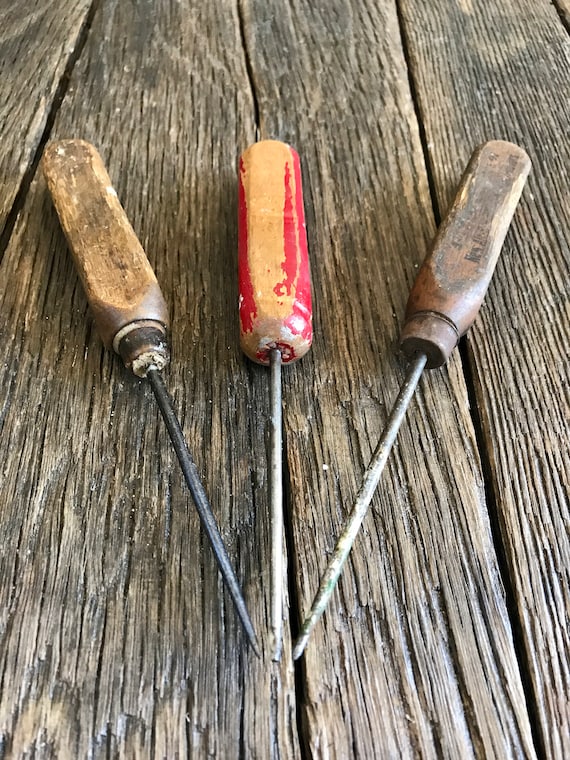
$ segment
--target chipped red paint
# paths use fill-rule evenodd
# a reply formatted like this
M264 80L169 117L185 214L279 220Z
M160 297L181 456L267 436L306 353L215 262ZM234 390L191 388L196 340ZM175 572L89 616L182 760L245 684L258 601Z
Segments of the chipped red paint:
M293 346L287 342L278 341L273 342L262 350L258 351L256 355L259 362L265 364L269 364L269 357L270 351L277 349L281 354L281 358L283 363L295 361L297 357Z
M283 218L283 241L284 259L281 265L285 279L274 286L274 293L278 296L291 295L291 290L296 280L298 260L297 240L298 242L297 228L299 221L297 217L297 209L293 202L293 191L291 185L291 167L287 161L284 168L284 195Z
M239 312L242 330L251 333L257 312L248 260L248 221L247 206L243 176L246 170L240 158L239 169L238 214L238 266L239 288Z
M263 364L269 364L269 352L274 349L281 351L283 364L295 361L305 354L312 342L312 313L310 275L299 156L290 146L274 141L262 142L250 147L240 161L239 184L239 205L238 258L240 301L240 342L245 353L251 358ZM253 237L252 224L259 224ZM261 165L264 160L272 162Z
M301 304L296 300L293 305L293 314L287 317L284 324L288 331L295 335L299 335L310 345L312 338L312 322L310 313L301 308Z
M284 320L286 331L296 336L301 336L309 345L312 341L312 309L309 264L299 155L290 147L293 170L295 192L293 195L291 166L287 161L285 165L284 178L284 206L283 211L284 233L284 259L281 266L286 278L275 285L274 291L277 296L291 296L293 290L294 301L292 305L293 313ZM297 358L293 347L290 343L281 342L271 348L280 348L284 364ZM266 351L259 354L267 354Z
M285 182L285 202L284 215L286 227L284 233L284 245L285 261L283 267L287 275L287 282L292 279L294 283L294 300L292 306L292 314L286 318L284 324L287 331L296 336L301 336L309 346L312 341L312 308L308 251L302 190L302 184L299 155L292 147L290 151L293 163L295 194L293 199L291 191L291 183L289 166L286 167ZM288 357L283 355L283 363L297 359L292 346ZM289 286L288 294L291 294L291 286Z
M296 194L296 207L299 263L295 291L295 300L293 306L294 314L287 320L289 328L294 332L304 324L298 331L310 346L312 339L312 307L309 260L303 199L300 161L299 156L295 150L291 149L294 167Z

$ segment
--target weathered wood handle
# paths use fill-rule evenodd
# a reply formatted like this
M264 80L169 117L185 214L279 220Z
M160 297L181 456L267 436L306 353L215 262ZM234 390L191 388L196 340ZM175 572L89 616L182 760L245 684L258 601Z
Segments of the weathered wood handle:
M42 161L46 181L92 311L97 330L105 345L120 354L127 365L138 375L144 376L149 367L162 368L168 361L169 352L166 337L168 326L168 310L155 275L119 201L99 154L92 145L82 140L73 139L53 142L46 148Z
M288 144L267 139L252 145L242 154L239 164L239 181L238 256L240 339L241 348L248 357L261 364L268 364L270 350L280 350L284 364L298 359L309 350L312 340L312 311L310 277L299 156Z
M505 141L490 141L479 147L474 153L464 174L456 197L417 276L408 300L405 323L401 336L401 349L410 358L420 352L428 355L427 367L436 367L445 363L459 339L469 328L477 315L490 281L509 226L531 166L529 157L522 148Z

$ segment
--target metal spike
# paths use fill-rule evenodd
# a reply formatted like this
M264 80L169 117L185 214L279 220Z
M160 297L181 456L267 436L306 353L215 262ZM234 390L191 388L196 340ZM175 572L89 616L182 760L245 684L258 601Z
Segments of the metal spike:
M425 354L420 354L410 364L406 377L395 402L370 464L364 474L362 484L357 496L353 509L342 533L337 542L335 549L323 576L311 609L302 626L293 651L293 658L298 659L306 647L310 634L323 613L328 603L361 524L365 516L408 406L419 381L427 360Z
M254 652L259 657L260 653L254 629L237 579L231 564L214 516L195 464L189 451L179 422L173 408L172 401L159 371L151 368L146 375L150 382L181 466L187 484L191 493L203 527L209 539L221 573L231 597L235 608Z

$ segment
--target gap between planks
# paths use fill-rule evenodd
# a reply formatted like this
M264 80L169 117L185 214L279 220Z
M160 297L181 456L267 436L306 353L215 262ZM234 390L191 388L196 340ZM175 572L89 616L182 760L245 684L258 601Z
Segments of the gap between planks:
M485 499L489 516L493 545L496 555L500 576L505 592L505 600L510 623L514 650L518 665L534 745L539 756L546 757L545 747L540 734L537 705L531 680L531 669L524 646L522 625L517 613L516 596L507 565L505 547L501 537L497 504L497 495L493 487L491 475L492 467L488 449L485 445L485 439L477 402L474 383L474 367L469 352L466 338L462 337L457 347L469 403L469 413L473 427L483 476ZM410 92L415 111L436 227L441 224L442 216L437 197L434 172L430 158L428 142L421 111L410 48L410 42L406 29L406 24L401 7L401 0L395 0L402 47L407 69ZM570 33L570 0L551 0L566 31Z
M0 265L8 246L18 217L25 203L30 186L35 176L46 145L49 140L57 115L67 92L73 70L83 51L91 29L95 15L99 7L101 0L93 0L91 5L86 15L79 33L76 46L71 51L53 98L46 121L45 125L32 159L22 178L11 208L8 214L3 228L0 233Z

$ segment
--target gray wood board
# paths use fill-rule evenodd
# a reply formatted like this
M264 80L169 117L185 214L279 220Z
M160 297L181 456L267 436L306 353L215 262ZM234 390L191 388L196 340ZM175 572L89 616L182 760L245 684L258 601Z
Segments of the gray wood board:
M289 629L282 665L271 664L268 636L269 527L265 451L269 374L239 356L235 277L236 157L258 134L292 141L302 158L315 299L315 346L307 358L283 371L293 589L291 625L307 610L404 372L394 350L408 289L435 228L427 171L442 213L473 147L488 137L507 137L527 147L535 168L482 314L467 343L481 424L492 514L501 531L532 690L529 707L539 720L536 736L547 756L565 757L568 753L568 369L567 355L568 274L568 37L550 4L421 4L291 3L161 4L142 2L101 4L54 129L54 136L89 138L100 148L124 205L156 269L173 316L173 364L165 376L243 585L265 653L260 663L251 656L204 539L149 388L133 378L100 346L41 177L35 180L0 269L0 332L4 349L0 370L0 446L5 453L0 490L2 522L0 609L0 756L300 756ZM447 368L424 378L336 594L300 666L302 745L314 757L381 756L533 756L532 738L489 523L478 451L461 364L456 356ZM35 152L88 12L87 4L53 3L3 12L2 60L6 62L28 42L19 97L3 79L4 190L0 218L3 223ZM421 122L417 121L407 76L412 79ZM426 168L419 129L425 130Z
M1 447L6 454L0 486L3 532L0 550L0 574L10 582L0 586L0 755L74 757L298 756L293 673L290 653L279 665L271 663L267 641L269 552L264 435L267 376L254 378L238 347L236 260L236 167L238 152L255 139L253 112L235 3L104 3L100 6L53 131L55 137L82 137L97 145L171 306L173 361L165 376L264 645L264 659L257 661L247 646L185 486L149 387L124 371L118 358L105 352L92 328L86 305L42 177L35 180L3 262L0 279L0 330L3 337ZM289 654L292 645L286 630L285 648Z
M315 341L312 353L286 372L285 384L285 423L293 520L295 575L302 614L308 607L403 375L403 367L395 355L398 330L412 278L435 229L425 165L401 42L395 4L330 2L326 6L297 1L278 11L270 2L245 2L244 25L262 136L289 140L302 152L315 302ZM331 605L310 641L303 664L305 746L310 757L533 756L533 744L491 535L477 450L460 363L455 356L448 368L425 377ZM450 190L461 174L455 164Z
M570 411L568 345L570 297L569 273L570 95L570 39L553 6L547 2L459 3L402 1L404 25L409 42L411 72L416 87L439 207L444 209L450 199L454 178L474 145L492 137L508 138L524 146L533 161L533 170L485 307L468 343L491 483L521 634L521 645L532 688L530 706L537 718L537 735L546 756L564 758L570 756L570 634L568 624L570 612L570 491L569 487Z
M68 62L73 55L92 4L91 0L62 0L55 2L34 0L24 3L4 3L0 11L0 130L2 134L2 149L0 153L0 180L2 184L0 199L0 232L4 225L26 171L30 168L42 136L49 114Z

